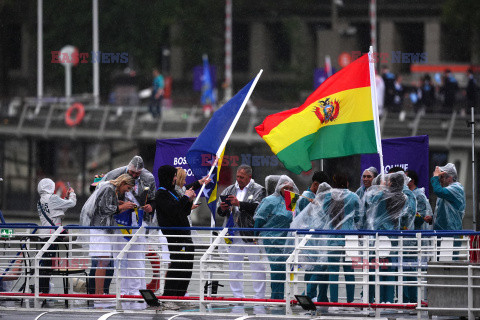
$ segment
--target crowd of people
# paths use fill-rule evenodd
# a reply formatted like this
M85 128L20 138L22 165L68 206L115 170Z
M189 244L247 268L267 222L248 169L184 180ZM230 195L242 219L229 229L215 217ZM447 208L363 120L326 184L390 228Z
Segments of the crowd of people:
M254 298L265 299L267 274L270 274L271 299L285 299L286 261L294 246L288 232L294 229L339 230L461 230L465 207L465 195L463 187L458 181L455 166L450 163L436 168L431 179L432 189L438 199L434 213L423 188L418 188L418 174L412 170L404 172L402 168L394 167L382 175L373 166L364 170L361 176L362 185L355 193L349 190L350 177L338 171L330 177L323 171L314 172L310 186L301 195L294 210L287 208L285 201L286 193L301 194L292 179L285 175L270 175L265 180L265 187L254 181L251 167L243 164L237 168L236 181L222 192L217 203L217 215L224 218L224 228L249 228L255 231L231 231L225 241L228 247L229 285L234 298L244 298L243 262L246 255L250 264ZM167 165L158 168L158 186L153 176L144 166L142 158L135 155L128 165L114 170L97 179L92 186L93 192L82 208L80 220L81 225L90 227L88 254L92 257L91 275L96 277L90 284L90 292L99 295L108 293L114 260L119 264L115 269L120 275L121 295L140 295L139 290L147 287L145 280L145 257L152 255L145 244L148 237L155 237L163 246L161 259L169 264L162 296L185 297L191 279L194 261L195 243L192 237L190 213L198 205L193 205L197 189L211 180L204 178L185 187L185 170ZM312 249L302 256L301 263L305 271L306 295L319 302L338 302L338 262L345 262L345 236L336 234L314 234L308 244ZM42 226L61 225L61 218L67 209L76 205L75 192L70 188L68 200L56 197L51 179L44 179L39 184L40 197L38 208ZM133 244L121 259L115 259L131 239L132 229L103 228L119 226L159 226L158 234L137 234L139 244ZM353 302L355 298L354 272L351 266L345 263L342 267L345 274L347 302ZM394 303L395 287L390 284L380 286L380 301ZM416 302L416 287L410 286L403 291L403 302ZM389 265L380 272L392 272L397 258L393 250L383 261ZM121 302L124 309L141 309L146 307L143 303ZM48 279L41 277L40 284L43 292L48 293ZM394 281L394 275L382 274L379 281ZM370 302L376 301L374 286L370 286L369 293ZM313 246L331 247L331 250L314 250ZM391 237L392 248L397 246L398 238ZM178 304L168 303L168 309L178 309ZM151 289L159 290L158 283L151 282ZM50 259L49 253L44 255L44 264ZM99 300L96 306L103 307Z
M460 89L458 82L454 75L450 69L445 69L442 76L438 73L433 76L425 74L419 79L418 83L405 84L402 75L392 73L387 66L382 66L380 74L376 76L377 98L379 110L381 115L384 109L403 114L403 120L407 106L411 106L415 112L431 112L452 113L454 110L465 116L471 107L477 107L479 90L473 69L467 69L467 84L464 89Z

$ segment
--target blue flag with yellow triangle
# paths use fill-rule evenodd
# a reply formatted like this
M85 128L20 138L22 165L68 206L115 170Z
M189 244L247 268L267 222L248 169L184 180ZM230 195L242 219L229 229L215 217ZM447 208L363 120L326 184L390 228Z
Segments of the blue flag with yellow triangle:
M187 152L186 159L193 173L197 179L207 176L211 168L214 163L223 141L241 108L249 95L250 88L255 84L258 77L252 80L231 99L215 112L210 120ZM217 191L217 185L224 148L219 159L216 167L213 171L211 177L212 181L205 187L207 191L203 192L208 200L208 204L215 218Z

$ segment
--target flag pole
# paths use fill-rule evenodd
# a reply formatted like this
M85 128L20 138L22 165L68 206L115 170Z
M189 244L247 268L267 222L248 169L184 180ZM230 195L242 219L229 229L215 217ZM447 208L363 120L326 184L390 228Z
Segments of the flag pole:
M255 87L258 80L263 72L262 68L255 78L241 106L230 127L225 136L216 153L215 163L213 163L207 176L209 178L211 175L225 147L227 142L233 131L246 105L246 104L250 97L252 92ZM194 202L196 205L200 196L205 188L205 184L203 184Z
M384 179L384 175L383 154L381 140L381 134L379 122L379 116L377 98L376 88L375 71L375 65L373 57L373 46L370 46L368 55L370 79L371 91L372 105L374 120L375 133L377 149L377 153L379 154L380 162L380 171L382 175L382 182Z

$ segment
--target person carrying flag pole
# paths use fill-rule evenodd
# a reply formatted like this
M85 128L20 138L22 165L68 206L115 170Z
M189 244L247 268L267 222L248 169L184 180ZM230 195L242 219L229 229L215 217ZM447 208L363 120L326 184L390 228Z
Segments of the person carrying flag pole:
M204 177L213 180L208 184L203 184L193 204L197 204L199 197L203 194L207 197L209 206L212 211L211 227L215 226L216 195L218 175L224 150L227 143L245 107L247 102L253 91L263 71L264 70L260 70L256 77L252 80L224 105L216 111L206 126L192 145L186 155L187 162L198 180Z
M223 154L227 143L263 71L264 70L260 70L256 77L252 80L244 87L231 99L215 112L210 120L188 151L186 157L187 162L198 180L204 177L212 180L208 185L203 184L193 204L197 204L200 195L204 194L208 201L208 205L212 212L211 221L211 227L215 227L215 220L217 184L222 161ZM213 243L213 231L209 242ZM208 287L210 291L212 287Z
M222 200L218 205L217 210L217 214L225 218L224 223L224 227L246 228L253 228L254 224L253 217L256 209L260 203L266 196L265 188L257 183L252 178L252 168L247 165L240 165L237 170L236 177L236 183L226 188L220 196ZM254 298L261 299L265 298L266 265L261 262L261 249L253 240L253 232L249 231L241 231L230 239L231 243L228 247L229 259L229 270L230 288L235 298L244 298L243 285L243 267L244 255L247 255L250 262L250 268L252 272L251 278L255 280L252 285L255 292ZM243 237L239 239L238 235Z

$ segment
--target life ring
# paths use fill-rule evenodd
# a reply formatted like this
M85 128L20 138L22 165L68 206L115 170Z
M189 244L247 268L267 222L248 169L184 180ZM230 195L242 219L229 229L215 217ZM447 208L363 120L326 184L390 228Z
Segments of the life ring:
M65 122L68 126L72 127L78 125L83 119L85 115L85 110L83 104L79 103L73 103L67 110L65 114ZM75 118L72 118L72 114L75 110L76 111L75 116Z
M152 267L152 278L151 283L147 284L146 288L155 292L156 291L160 288L160 276L159 278L160 270L160 266L161 262L159 257L157 253L150 250L146 255L150 262Z
M68 190L66 185L63 181L59 181L55 183L55 191L54 193L58 195L62 198L65 198L67 194ZM61 194L58 193L61 192Z

